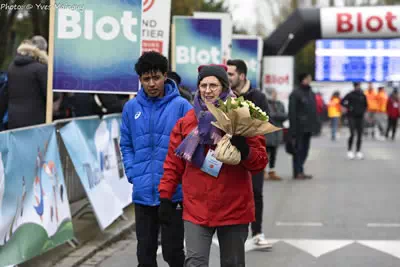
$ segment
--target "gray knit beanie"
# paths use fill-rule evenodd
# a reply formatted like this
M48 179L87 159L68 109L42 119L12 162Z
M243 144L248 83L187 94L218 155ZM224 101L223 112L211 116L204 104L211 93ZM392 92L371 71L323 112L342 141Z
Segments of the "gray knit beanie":
M205 78L206 77L213 76L217 77L220 82L222 86L224 91L229 89L229 83L227 71L227 66L225 65L216 65L213 64L209 65L202 65L198 67L198 80L197 85L199 85L201 80Z

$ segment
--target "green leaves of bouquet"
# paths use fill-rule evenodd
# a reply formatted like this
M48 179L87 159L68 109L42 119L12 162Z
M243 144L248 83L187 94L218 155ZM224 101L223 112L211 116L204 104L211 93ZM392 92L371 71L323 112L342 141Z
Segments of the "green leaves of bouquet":
M228 97L226 101L225 102L220 99L218 101L219 107L217 107L225 113L229 113L229 111L239 108L240 108L244 107L249 109L250 115L252 119L257 119L263 121L269 121L269 116L252 102L243 98L243 96L238 97L240 98L236 98Z

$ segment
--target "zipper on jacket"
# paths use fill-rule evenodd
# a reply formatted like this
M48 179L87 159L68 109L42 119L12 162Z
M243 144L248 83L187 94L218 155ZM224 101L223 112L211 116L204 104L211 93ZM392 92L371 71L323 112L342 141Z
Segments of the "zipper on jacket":
M150 117L150 130L151 148L151 171L152 191L153 201L152 206L156 206L156 196L155 192L154 173L153 163L154 159L154 143L153 126L153 122L152 117L154 110L154 100L153 102Z

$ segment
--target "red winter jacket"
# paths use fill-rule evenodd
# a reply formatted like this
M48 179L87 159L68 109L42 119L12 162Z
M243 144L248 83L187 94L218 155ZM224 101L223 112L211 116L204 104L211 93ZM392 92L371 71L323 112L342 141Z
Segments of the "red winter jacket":
M192 223L209 227L214 227L228 225L247 224L255 220L255 210L253 193L252 188L252 174L261 172L266 166L268 162L264 136L258 136L246 139L250 149L249 156L238 165L231 165L223 164L217 179L209 175L190 163L176 156L174 151L182 141L197 125L197 120L194 110L190 110L186 115L177 122L170 136L170 142L167 156L164 165L164 174L159 184L160 198L166 198L171 199L179 183L182 183L183 197L183 219ZM207 147L205 153L209 152Z
M400 114L400 105L399 101L394 99L391 96L387 102L387 113L390 118L394 118L395 119L399 118Z

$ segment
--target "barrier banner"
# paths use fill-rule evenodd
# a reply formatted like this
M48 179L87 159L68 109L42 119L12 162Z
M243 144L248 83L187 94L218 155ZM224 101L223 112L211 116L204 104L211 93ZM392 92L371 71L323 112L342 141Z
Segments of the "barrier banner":
M120 127L122 118L120 114L113 115L104 116L95 134L95 143L99 158L102 155L104 163L103 173L106 181L110 184L115 194L120 200L124 207L125 207L132 203L132 186L125 175L125 172L122 159L122 155L120 149Z
M142 35L141 27L142 19L142 0L117 1L113 0L69 0L67 6L64 0L55 0L55 19L54 36L54 54L53 91L72 92L93 92L129 94L138 91L139 85L138 76L134 71L134 64L140 56Z
M182 85L188 87L191 91L195 91L197 88L198 66L206 64L222 64L222 50L221 19L204 19L178 16L174 16L175 38L174 42L175 46L175 53L173 53L175 59L171 61L176 63L173 69L182 77Z
M5 266L19 264L43 253L73 238L73 230L69 205L58 149L54 124L1 133L0 138L0 266Z
M231 59L241 59L245 61L248 69L247 76L253 87L260 88L261 63L262 52L263 46L263 42L261 38L256 36L234 35L232 41L232 54Z
M108 150L107 147L106 133L107 124L101 123L100 119L76 119L60 129L60 133L68 152L74 165L76 171L86 192L95 214L100 227L103 231L114 221L123 214L123 204L115 194L112 187L107 180L105 174L108 174L108 170L110 166L109 159L106 154Z
M148 0L143 2L143 7L142 40L142 53L148 51L156 51L162 54L168 58L169 51L170 29L171 5L171 0Z

